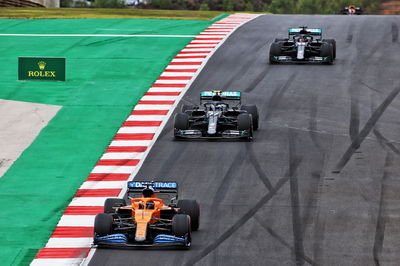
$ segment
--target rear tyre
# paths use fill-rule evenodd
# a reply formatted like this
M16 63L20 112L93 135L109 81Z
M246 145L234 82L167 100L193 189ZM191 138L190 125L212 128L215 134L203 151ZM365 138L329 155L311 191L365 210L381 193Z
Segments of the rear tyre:
M269 60L270 64L274 64L278 62L276 60L275 62L274 56L280 56L281 54L281 47L279 43L274 42L274 43L271 44L270 49L269 56Z
M200 207L196 200L179 200L176 207L180 208L179 212L177 213L181 214L185 214L190 216L191 220L191 230L196 232L199 228L200 216Z
M196 106L194 105L190 105L184 104L183 106L182 104L181 111L182 113L186 113L186 111L195 109Z
M246 104L248 105L243 105L241 106L241 110L245 110L248 113L252 115L252 121L253 129L256 130L258 129L259 125L259 115L257 106L253 104Z
M118 207L125 206L127 205L125 199L115 198L107 198L104 204L104 213L115 213L116 210L112 208L114 207Z
M323 39L322 42L326 42L332 45L333 51L333 59L336 59L336 41L333 39Z
M273 41L276 42L285 42L289 39L285 38L277 38Z
M173 216L172 221L172 234L178 237L183 237L187 235L189 238L190 240L191 230L191 223L190 216L185 214L177 214Z
M332 64L333 62L333 50L332 45L328 43L325 43L321 45L320 56L323 57L328 57L328 62L327 60L326 64Z
M94 234L99 237L102 236L110 235L112 232L112 226L113 220L111 215L104 213L100 213L96 215L94 225Z
M177 113L175 116L174 127L175 129L182 130L187 130L189 126L189 116L185 113Z

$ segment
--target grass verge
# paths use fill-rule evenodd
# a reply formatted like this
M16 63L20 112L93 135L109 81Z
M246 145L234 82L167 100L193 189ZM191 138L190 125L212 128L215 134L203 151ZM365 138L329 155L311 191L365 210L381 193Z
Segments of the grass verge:
M0 18L25 19L51 19L62 18L66 19L87 18L135 18L168 19L177 19L200 20L209 20L217 17L227 12L213 11L199 11L177 10L163 10L141 9L122 9L100 8L0 8Z

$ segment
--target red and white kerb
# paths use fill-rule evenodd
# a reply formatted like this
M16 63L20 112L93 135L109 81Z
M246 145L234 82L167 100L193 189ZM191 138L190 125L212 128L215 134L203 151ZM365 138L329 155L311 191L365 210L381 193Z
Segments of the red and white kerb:
M258 16L253 14L233 14L211 25L198 35L182 50L178 53L160 76L140 100L130 115L120 128L109 146L92 171L87 179L78 190L68 206L45 247L39 251L31 265L79 265L88 256L93 240L93 227L95 214L103 212L104 199L111 197L121 197L125 194L127 181L132 180L135 176L172 112L185 92L211 56L222 43L227 39L229 35L242 25Z

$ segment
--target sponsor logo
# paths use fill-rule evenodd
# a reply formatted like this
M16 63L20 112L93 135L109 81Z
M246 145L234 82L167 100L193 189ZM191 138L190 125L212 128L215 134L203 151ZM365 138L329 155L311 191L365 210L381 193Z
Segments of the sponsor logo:
M65 81L65 58L57 57L18 57L18 80L56 80Z
M56 77L56 72L54 71L28 71L28 77Z
M43 61L39 61L38 64L40 70L44 70L46 65L47 64Z
M147 185L151 185L154 188L168 188L170 189L177 188L177 183L173 182L137 182L133 181L128 183L128 187L131 188L144 188L146 184Z
M46 67L46 62L44 61L39 61L37 64L39 68L39 71L33 71L35 70L28 71L28 77L56 77L56 71L44 71Z

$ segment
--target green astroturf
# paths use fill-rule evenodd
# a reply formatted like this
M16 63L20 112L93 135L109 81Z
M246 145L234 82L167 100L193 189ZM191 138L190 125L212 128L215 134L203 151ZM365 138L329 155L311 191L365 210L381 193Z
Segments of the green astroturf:
M0 99L59 105L63 107L0 180L0 265L25 265L30 263L38 250L44 246L63 212L76 191L88 175L110 142L116 132L140 98L151 85L174 56L189 42L192 38L121 38L99 37L0 37ZM209 25L212 21L177 20L89 19L62 20L0 20L0 33L32 33L125 34L163 34L196 35ZM67 57L67 82L35 81L17 81L17 56L32 56Z

